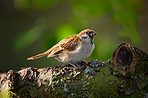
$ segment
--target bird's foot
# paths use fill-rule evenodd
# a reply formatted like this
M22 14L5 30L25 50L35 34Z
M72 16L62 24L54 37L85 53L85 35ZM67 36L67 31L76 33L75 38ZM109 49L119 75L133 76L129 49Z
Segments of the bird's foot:
M82 69L83 67L81 65L80 67L78 63L72 64L74 63L68 63L71 65L75 68L78 69Z
M72 63L68 63L74 67L78 67L74 64Z
M79 61L81 62L71 63L69 63L69 64L78 69L81 69L87 66L87 63L83 61Z

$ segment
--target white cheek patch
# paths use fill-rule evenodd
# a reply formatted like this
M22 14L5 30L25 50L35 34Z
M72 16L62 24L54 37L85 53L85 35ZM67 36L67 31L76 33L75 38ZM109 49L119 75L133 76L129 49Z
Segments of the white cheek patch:
M81 38L86 39L89 37L86 35L83 36L81 36Z

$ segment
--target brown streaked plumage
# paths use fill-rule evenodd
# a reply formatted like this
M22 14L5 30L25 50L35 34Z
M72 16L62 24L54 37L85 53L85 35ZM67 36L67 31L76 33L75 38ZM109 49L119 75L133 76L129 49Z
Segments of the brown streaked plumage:
M66 38L59 42L56 46L57 47L53 49L51 53L50 51L50 55L49 53L48 57L54 57L55 55L56 53L56 55L60 54L63 50L67 50L71 51L78 47L79 45L78 41L82 40L78 37L79 36L73 35L71 36Z
M26 59L28 60L32 60L37 59L41 57L45 56L49 54L48 58L49 57L53 57L58 54L62 52L64 50L68 50L72 51L73 50L78 46L77 42L81 40L80 38L75 35L71 35L73 36L70 36L62 40L57 44L55 45L50 49L43 53L33 56L29 58Z
M84 47L83 48L84 44L83 46L84 42L86 44L92 44L88 42L92 42L93 41L93 37L96 33L92 30L87 29L82 31L77 35L73 35L66 38L60 41L59 43L55 45L51 48L45 52L31 57L26 59L28 60L32 60L37 59L39 58L47 55L47 57L53 57L59 61L64 63L68 63L75 62L79 61L78 56L76 59L75 57L82 53L82 55L79 56L81 61L81 58L84 59L88 56L87 55L89 56L91 53L89 55L87 52L88 51L89 52L88 50L91 50L89 49L87 49L87 51L85 49L85 47L89 46L87 45ZM86 55L86 57L84 56L83 55L83 49L84 51L84 55ZM94 49L94 46L92 43L93 47ZM91 52L92 52L92 50L90 51ZM91 37L92 35L92 39ZM78 53L80 54L77 54Z

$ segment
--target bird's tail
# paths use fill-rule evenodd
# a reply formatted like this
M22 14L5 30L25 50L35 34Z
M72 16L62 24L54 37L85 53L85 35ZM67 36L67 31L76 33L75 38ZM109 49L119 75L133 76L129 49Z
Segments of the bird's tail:
M27 58L27 60L32 60L40 58L47 55L47 53L45 52L40 54Z

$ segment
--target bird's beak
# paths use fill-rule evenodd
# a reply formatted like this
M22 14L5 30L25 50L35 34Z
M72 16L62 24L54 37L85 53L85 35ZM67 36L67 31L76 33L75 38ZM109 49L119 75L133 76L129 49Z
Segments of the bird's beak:
M96 35L96 32L92 32L91 34L90 32L90 36L92 36Z
M93 35L96 35L96 32L93 32Z

